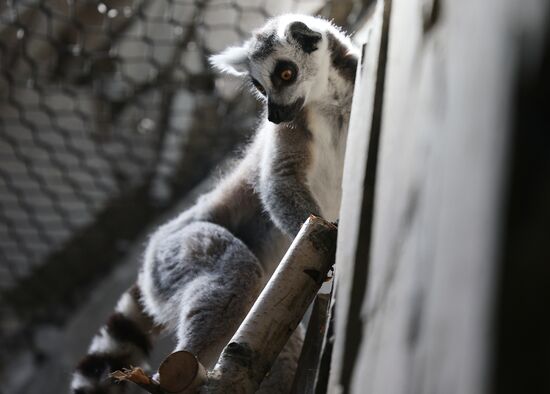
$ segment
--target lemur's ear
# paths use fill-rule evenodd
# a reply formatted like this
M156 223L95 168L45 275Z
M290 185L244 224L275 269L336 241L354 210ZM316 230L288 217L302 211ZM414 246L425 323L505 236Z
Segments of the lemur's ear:
M211 56L209 60L212 66L222 72L241 77L247 75L249 71L248 68L248 59L249 43L245 42L242 46L236 47L230 47L218 54Z
M289 25L288 30L292 38L298 42L303 50L307 53L311 53L317 49L317 43L321 40L322 36L321 33L311 30L307 25L302 22L294 22Z

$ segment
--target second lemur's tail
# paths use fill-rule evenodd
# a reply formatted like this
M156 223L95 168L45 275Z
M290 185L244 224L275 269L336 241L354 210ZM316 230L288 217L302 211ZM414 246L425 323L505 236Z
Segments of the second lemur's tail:
M71 390L73 394L104 393L112 394L122 392L122 385L114 382L109 378L109 374L114 371L132 366L139 366L146 367L146 359L151 349L152 333L156 330L152 319L143 310L139 285L135 285L121 296L115 310L106 323L93 338L86 356L80 361L73 374L71 385Z

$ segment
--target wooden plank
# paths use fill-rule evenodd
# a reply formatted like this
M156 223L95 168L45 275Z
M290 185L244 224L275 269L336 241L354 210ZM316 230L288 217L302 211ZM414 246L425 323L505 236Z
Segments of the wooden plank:
M515 69L518 58L533 49L531 38L529 47L513 37L520 31L532 38L539 36L547 4L528 0L520 7L512 1L448 1L393 0L374 202L374 214L367 272L368 284L361 311L362 334L358 357L353 363L350 381L341 380L332 392L371 393L483 393L489 390L492 365L491 331L494 313L503 217L511 132ZM354 270L347 268L346 274L338 271L338 305L342 302L340 289L347 288L342 297L363 297L362 292L354 293L354 284L365 283L348 275ZM337 310L337 334L340 352L342 342L349 341L350 331L341 330L351 319ZM338 244L340 258L345 257L358 266L357 246ZM344 215L359 215L342 207L341 236L345 225L358 220ZM350 167L345 182L360 182L362 173ZM355 226L346 236L357 236L356 245L365 241ZM337 260L337 271L346 265ZM349 185L344 185L344 192L352 190Z
M292 389L292 394L313 394L315 391L315 383L319 367L322 343L326 331L328 310L330 298L329 294L318 294L313 304L302 349L299 360Z
M323 394L327 393L330 374L330 369L334 339L335 313L334 287L331 291L329 304L327 307L326 326L324 336L322 340L321 350L319 364L315 384L315 394Z
M550 95L550 12L546 17L546 32L541 56L522 56L519 60L513 108L515 114L512 135L510 179L507 186L508 196L501 256L495 325L494 357L495 361L492 392L497 393L550 393L550 380L548 374L550 367L550 320L545 317L550 295L550 184L550 113L547 108Z
M371 19L372 28L368 42L363 48L363 54L357 76L349 132L343 183L343 196L341 205L337 254L335 267L336 289L336 309L335 336L328 389L329 392L344 392L349 381L361 337L362 327L359 314L367 279L367 264L369 252L374 190L382 103L388 29L391 1L379 1Z

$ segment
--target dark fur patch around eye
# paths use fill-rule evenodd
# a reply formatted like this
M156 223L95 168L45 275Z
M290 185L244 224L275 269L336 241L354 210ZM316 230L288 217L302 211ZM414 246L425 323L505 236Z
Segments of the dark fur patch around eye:
M297 65L293 62L288 60L279 60L276 65L270 77L272 83L275 88L279 88L290 85L296 81L298 74L298 69ZM292 74L291 78L287 80L282 79L281 74L284 70L291 70Z
M257 89L259 93L265 96L266 94L265 88L255 79L253 78L251 78L251 82L253 86Z
M291 36L301 47L304 52L310 53L318 49L317 44L321 40L322 36L321 34L310 29L307 25L302 22L294 22L289 25L289 31Z

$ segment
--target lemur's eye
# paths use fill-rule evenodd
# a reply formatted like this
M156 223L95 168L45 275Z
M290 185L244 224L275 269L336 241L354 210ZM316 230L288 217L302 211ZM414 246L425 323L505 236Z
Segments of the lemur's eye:
M252 83L257 90L263 95L265 96L266 94L266 92L264 88L256 79L252 78Z
M293 74L292 70L290 69L284 69L280 74L281 79L285 81L289 81L292 78Z
M298 69L297 65L293 62L289 60L279 60L276 64L272 74L270 78L273 85L276 89L282 88L290 85L296 81L298 74Z

